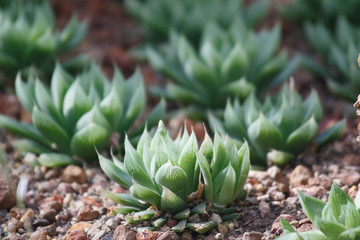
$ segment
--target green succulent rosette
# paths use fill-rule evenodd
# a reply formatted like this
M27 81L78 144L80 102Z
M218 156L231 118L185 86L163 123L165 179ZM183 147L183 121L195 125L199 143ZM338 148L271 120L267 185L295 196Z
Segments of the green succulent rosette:
M254 95L250 95L242 105L236 99L234 102L228 101L227 105L224 112L223 119L219 119L210 112L208 113L210 124L213 128L228 134L236 139L246 139L250 147L252 164L261 166L265 166L275 164L281 166L288 164L295 156L303 151L314 141L319 147L341 136L346 126L346 121L342 120L330 128L318 135L318 126L321 119L323 110L317 93L314 89L304 101L296 90L292 81L289 85L285 84L279 94L272 96L268 96L262 104Z
M57 65L52 75L50 88L48 88L37 78L30 77L25 83L18 74L15 84L16 93L22 105L32 115L32 124L22 123L0 114L0 127L26 139L13 141L20 152L31 152L40 156L36 160L42 165L52 167L65 165L73 163L75 159L81 159L87 161L93 161L96 157L95 147L100 151L107 149L110 137L113 133L117 133L124 137L126 131L130 139L136 141L145 127L145 122L133 126L144 110L146 101L144 84L140 72L136 71L132 77L125 81L119 70L115 70L112 83L105 77L97 65L93 64L90 68L75 78L68 74L61 66ZM161 101L149 115L147 121L148 127L154 126L165 113L165 102Z

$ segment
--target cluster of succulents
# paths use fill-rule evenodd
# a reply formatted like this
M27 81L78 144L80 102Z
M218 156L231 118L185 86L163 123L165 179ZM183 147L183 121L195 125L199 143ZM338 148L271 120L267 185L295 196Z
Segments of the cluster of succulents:
M338 16L344 16L350 21L355 24L360 23L357 9L360 9L360 2L356 0L338 1L340 0L295 0L291 2L291 3L281 7L281 12L285 17L297 22L314 22L321 21L325 23L328 27L333 27L335 23Z
M305 26L305 34L309 43L327 62L329 71L328 70L318 72L326 78L329 89L336 95L349 101L353 102L360 90L360 71L357 64L358 52L360 45L360 28L351 24L343 17L339 17L336 22L335 31L333 32L323 23L307 23Z
M25 71L32 67L41 72L53 67L56 59L58 55L69 51L81 42L85 35L86 31L86 23L79 23L75 16L72 17L62 31L56 31L53 12L47 1L19 1L15 0L11 1L0 9L0 71L10 76L15 76L18 71ZM85 57L80 55L71 59L66 63L73 66L83 63Z
M31 113L33 124L29 124L18 122L6 116L0 115L0 127L28 139L14 141L15 146L22 152L32 152L39 155L37 160L41 165L50 166L61 166L73 163L78 159L89 161L96 159L95 147L99 150L103 150L107 145L112 132L122 135L126 130L129 137L134 138L140 135L145 126L145 122L132 132L128 131L145 108L145 91L141 74L137 71L129 80L125 81L117 69L111 83L94 63L89 70L85 71L75 79L70 75L58 64L55 68L49 89L37 78L30 76L27 82L23 81L19 74L15 83L16 93L21 103L26 110ZM165 111L165 102L161 101L149 116L147 122L149 127L155 124L163 115Z
M167 41L172 30L179 32L187 37L191 42L196 44L200 39L200 35L204 25L210 21L216 22L222 27L228 27L235 18L240 16L248 26L253 27L265 16L267 8L267 1L261 0L257 0L248 6L244 5L243 0L199 0L195 1L189 0L178 1L156 0L144 1L146 0L126 0L126 7L129 12L142 23L146 35L150 41Z
M278 51L280 40L280 28L278 24L270 30L262 30L258 34L249 29L237 18L228 29L224 30L218 25L210 22L206 25L202 35L202 40L198 50L186 37L174 35L171 42L164 49L158 50L149 47L147 53L151 65L156 69L171 79L173 83L167 85L165 89L153 88L153 92L188 106L191 105L200 110L223 108L226 104L227 98L236 98L242 100L254 91L261 92L280 83L288 77L297 65L295 61L288 61L286 50Z
M360 190L358 193L354 201L350 197L347 193L340 188L336 183L333 183L327 203L313 197L304 194L298 191L297 193L304 212L318 230L314 230L306 232L302 232L298 233L291 225L290 223L283 219L281 220L281 224L284 234L279 240L298 240L307 239L330 240L339 240L343 239L350 240L355 240L360 238Z
M274 164L284 166L314 141L320 146L333 140L340 136L344 130L346 125L345 120L339 122L329 129L317 136L318 130L318 125L322 117L322 106L316 91L314 89L304 102L301 97L297 92L292 81L288 84L284 85L280 93L274 97L268 96L262 105L254 95L249 96L242 105L236 99L232 104L229 100L225 109L223 122L209 112L210 124L216 129L226 133L239 140L246 139L250 147L252 164L265 166L268 164Z
M115 194L107 192L109 198L124 206L118 211L127 215L127 219L131 224L157 216L155 209L166 211L176 214L173 218L184 220L180 222L183 228L187 227L198 232L205 226L217 226L212 223L198 223L198 227L191 223L186 224L186 219L192 214L197 213L193 208L190 212L189 205L202 200L208 201L215 209L220 210L233 201L241 194L250 168L249 151L247 144L241 144L229 138L221 138L217 133L213 143L207 134L199 149L194 131L190 135L185 127L182 136L178 136L175 140L171 139L162 122L160 121L156 132L152 138L145 129L135 150L127 138L125 142L125 154L123 163L112 155L112 162L99 154L100 166L109 177L122 186L129 189L130 193ZM205 213L206 204L202 204L203 207L198 206L194 209L204 209L201 213ZM147 215L151 211L152 216L140 217L144 214Z

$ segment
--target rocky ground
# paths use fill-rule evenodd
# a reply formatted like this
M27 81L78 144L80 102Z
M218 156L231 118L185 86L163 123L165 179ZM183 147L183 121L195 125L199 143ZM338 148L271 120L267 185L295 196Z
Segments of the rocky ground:
M127 225L124 221L124 216L120 214L112 215L117 205L103 196L103 190L121 192L126 191L105 176L97 164L79 166L70 166L64 169L50 169L39 167L33 168L23 163L34 157L28 154L24 159L8 144L12 137L1 131L0 138L2 147L7 151L8 160L7 168L3 168L4 176L0 176L0 210L0 223L0 239L66 239L70 240L95 239L240 239L248 240L273 239L282 233L279 222L280 217L285 218L300 231L306 231L314 228L302 211L296 195L296 189L326 201L333 180L354 198L358 190L360 181L360 147L356 141L358 121L350 117L346 132L342 138L322 149L318 149L314 146L306 152L297 157L296 161L284 169L272 167L265 171L251 171L246 185L247 195L245 201L234 204L241 216L239 220L223 222L215 215L208 216L212 219L218 221L217 227L205 235L197 235L188 231L178 234L168 230L178 222L169 220L164 226L152 232L137 232L138 228L151 224L146 222L136 226ZM130 47L135 45L141 41L138 27L125 13L118 1L95 0L89 1L79 0L69 1L52 0L61 26L75 8L81 19L87 19L89 26L88 37L78 51L89 52L91 56L99 60L105 72L111 77L112 64L117 63L127 76L135 69L136 65L129 52ZM322 81L318 81L306 71L298 71L295 75L296 84L303 95L309 93L310 85L318 90L325 108L326 116L322 124L322 128L341 118L345 104L330 97ZM311 54L310 50L301 39L301 32L288 22L283 23L284 35L283 45L292 51L300 49ZM21 109L14 96L8 95L0 95L1 102L0 111L23 121L29 121L29 116ZM15 206L14 192L19 181L28 184L26 196ZM157 84L162 80L146 65L141 66L147 83ZM183 123L183 118L179 117L169 122L169 128L178 129ZM279 17L273 12L266 23L276 22ZM154 99L149 98L151 108L155 102ZM192 218L194 222L199 221L200 216ZM196 123L199 129L203 128L201 123ZM351 114L355 116L355 108ZM171 218L169 214L164 215Z

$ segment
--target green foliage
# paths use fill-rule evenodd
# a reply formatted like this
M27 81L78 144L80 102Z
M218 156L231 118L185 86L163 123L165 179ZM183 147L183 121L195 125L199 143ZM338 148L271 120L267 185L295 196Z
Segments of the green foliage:
M75 16L72 17L62 31L56 31L54 15L48 1L19 1L15 0L10 2L0 9L0 68L3 73L13 76L19 71L24 71L31 67L35 67L36 70L45 72L54 66L55 60L59 54L69 51L79 44L85 35L86 31L86 23L79 23ZM67 62L70 64L79 64L84 61L83 57L79 56Z
M356 99L357 95L360 91L360 71L357 62L360 45L360 28L352 25L343 17L339 17L336 22L335 31L333 32L322 23L306 23L305 28L305 34L309 43L325 60L329 66L327 67L331 69L330 74L326 73L323 77L327 78L328 86L333 93L338 96L352 102Z
M180 103L187 105L191 104L200 110L224 108L228 97L242 99L246 98L252 91L261 92L278 84L289 76L296 66L296 62L292 61L287 65L288 60L286 51L278 52L280 41L280 25L275 26L272 30L264 30L258 33L248 29L238 18L233 22L229 29L224 30L219 25L212 23L207 23L203 33L199 50L184 37L173 34L170 42L165 49L157 50L149 47L147 52L151 65L174 82L167 85L166 90L152 89L154 91Z
M5 129L15 134L27 138L24 140L15 142L16 147L22 152L33 152L39 155L38 162L43 165L52 167L67 165L74 162L77 157L87 161L92 161L96 156L95 147L99 150L106 149L111 134L116 132L122 135L126 130L129 137L135 140L145 127L145 122L135 130L132 126L145 108L145 91L141 74L137 71L128 81L124 81L120 72L116 68L112 83L108 80L94 63L91 68L75 79L63 70L61 66L57 65L52 76L50 90L39 79L31 77L25 83L19 74L15 83L16 93L23 107L31 113L33 124L21 123L0 114L0 127ZM165 113L165 104L162 100L149 116L147 122L149 127L153 126ZM130 127L134 131L129 131Z
M344 1L338 0L293 0L290 4L282 6L280 10L285 17L297 22L314 22L321 21L329 27L333 27L335 23L338 16L344 16L350 21L355 24L360 23L360 20L358 16L358 10L360 7L360 2L357 0L348 0Z
M314 89L304 102L295 89L292 81L289 85L284 85L280 93L272 97L268 96L262 105L253 94L247 98L242 105L236 99L232 104L229 100L225 109L223 122L212 115L214 114L209 113L210 123L215 129L220 130L239 140L246 139L248 142L251 150L251 160L253 164L265 166L269 163L281 166L285 165L293 159L294 155L299 153L309 146L316 136L318 131L318 125L322 117L323 110L316 91ZM340 136L344 130L346 125L345 119L327 130L318 137L316 143L320 146Z
M342 190L339 186L333 183L330 193L328 203L325 203L313 197L304 194L298 191L297 193L304 212L315 226L319 230L297 233L293 228L290 232L290 225L286 220L282 220L281 224L283 229L286 229L283 236L277 239L282 240L297 240L308 239L331 240L339 240L343 239L350 240L355 240L360 238L360 191L358 193L354 201L350 198L348 194Z
M126 138L125 143L125 152L124 163L113 157L112 162L99 154L100 165L106 175L124 187L129 188L131 194L120 194L106 193L109 198L123 205L124 213L135 212L146 209L146 205L140 205L140 200L160 210L177 213L174 218L179 219L187 219L192 214L206 212L206 204L194 207L190 212L186 210L188 204L200 198L214 204L218 207L223 207L235 200L242 190L246 180L250 166L248 145L244 144L239 148L240 144L229 138L224 139L215 134L214 144L207 134L199 149L194 131L190 136L185 128L182 137L178 136L175 140L171 139L162 122L160 120L158 128L153 137L145 130L141 137L136 150ZM189 229L200 232L204 226L188 224ZM185 220L182 227L177 226L181 229L187 225ZM210 224L211 228L215 226Z
M248 6L244 6L243 0L185 0L179 1L157 0L126 0L126 7L129 12L142 23L146 35L150 41L167 41L172 29L186 36L192 43L197 44L200 39L200 35L204 25L210 21L215 22L222 27L228 27L235 18L239 15L248 26L253 27L265 16L268 5L267 0L258 0Z

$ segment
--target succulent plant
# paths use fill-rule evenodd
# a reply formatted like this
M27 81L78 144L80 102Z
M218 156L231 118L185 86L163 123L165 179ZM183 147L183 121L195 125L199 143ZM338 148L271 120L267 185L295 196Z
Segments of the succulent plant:
M105 77L97 66L93 64L90 69L86 71L75 79L62 69L60 65L56 65L51 81L50 90L38 79L30 77L25 83L18 74L15 84L16 93L24 108L31 113L33 124L21 123L0 114L0 127L28 139L15 141L15 146L22 152L32 152L41 155L37 158L39 163L46 166L57 166L72 163L78 158L91 162L96 156L95 146L99 151L107 147L111 133L118 133L123 136L125 131L133 140L140 134L145 126L145 122L137 128L133 127L135 121L145 109L145 91L141 74L137 70L129 80L125 81L120 72L116 68L112 83ZM149 116L147 120L148 127L153 126L165 113L165 102L161 101Z
M74 15L61 32L55 31L55 21L53 13L48 1L21 1L15 0L10 2L0 9L0 71L10 76L15 76L18 71L24 71L31 67L35 67L36 70L46 71L54 66L56 58L59 54L67 52L80 43L86 32L86 24L78 22L77 18ZM75 65L84 61L84 56L79 56L72 58L66 63Z
M202 35L202 40L198 51L184 36L173 35L171 43L163 51L148 47L148 55L151 65L174 82L167 85L166 90L153 88L153 92L186 105L192 104L196 108L203 111L207 108L214 109L225 108L227 97L245 99L252 91L262 92L286 79L292 72L297 65L297 60L288 61L286 51L278 52L280 37L280 25L275 26L272 30L266 30L256 33L246 28L244 24L237 20L233 21L229 29L224 30L218 25L211 23L207 24Z
M298 191L297 194L303 209L305 213L318 230L298 233L286 220L282 219L281 222L284 234L279 240L298 240L307 239L330 240L340 240L344 239L349 240L355 240L360 238L360 191L358 192L354 202L347 193L340 188L336 183L333 183L327 203L313 197L304 194Z
M265 16L268 4L267 1L261 0L254 1L251 5L245 7L242 0L199 0L195 1L189 0L178 1L156 0L126 0L126 10L142 23L146 35L150 41L167 41L172 29L186 36L194 44L199 43L201 30L207 22L212 21L217 23L222 27L228 27L235 17L240 16L247 25L253 27Z
M333 27L335 23L338 16L343 16L355 24L360 23L357 9L360 9L360 2L356 0L338 1L340 0L293 0L290 4L282 5L280 9L282 14L287 18L297 22L314 22L321 21L329 27Z
M226 133L239 140L246 139L249 145L251 154L251 160L254 165L266 166L267 163L282 166L286 164L294 158L294 155L300 153L314 141L320 146L333 140L340 136L345 128L346 124L345 120L340 121L333 126L317 136L318 130L318 125L322 117L322 106L316 91L314 89L304 102L301 97L297 92L292 81L288 84L285 84L279 94L272 97L268 96L262 105L254 95L250 95L242 105L236 100L232 103L228 101L224 114L223 121L217 118L209 111L209 117L212 127L219 131Z
M330 90L337 96L352 102L356 99L358 92L360 92L360 71L357 65L358 54L360 46L360 28L352 25L343 17L339 17L336 22L335 31L333 32L322 23L307 23L305 26L305 34L309 43L326 62L328 71L321 71L319 72L323 77L327 79L327 84Z
M121 213L132 213L126 217L131 224L144 219L136 217L143 214L141 210L153 210L150 218L159 216L154 209L175 213L174 219L185 220L178 226L179 231L185 227L201 229L201 225L186 224L186 220L191 214L202 213L207 209L205 203L189 210L189 205L199 200L209 201L217 210L223 208L237 198L241 192L245 183L250 165L248 147L246 143L239 147L239 143L229 138L223 139L217 133L213 143L207 134L199 149L194 131L190 136L186 130L173 141L160 120L158 128L153 137L144 129L136 150L126 138L125 143L125 154L123 163L112 155L112 162L99 154L100 165L107 176L124 187L129 189L131 194L125 193L118 194L106 192L107 197L123 205ZM214 223L206 223L212 225Z

